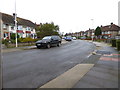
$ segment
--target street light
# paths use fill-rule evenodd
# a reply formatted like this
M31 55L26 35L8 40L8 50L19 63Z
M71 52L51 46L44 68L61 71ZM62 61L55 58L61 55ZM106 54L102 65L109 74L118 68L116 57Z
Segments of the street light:
M93 27L93 23L94 19L91 19L92 23L92 29ZM92 42L93 40L93 29L92 31Z
M17 40L17 21L16 17L17 19L16 8L16 0L15 1L15 13L13 13L15 25L16 37L16 47L18 47Z
M16 38L16 48L17 46L17 19L16 21L17 14L15 13L13 13L14 20L15 26L15 28L14 28L16 32L15 36Z

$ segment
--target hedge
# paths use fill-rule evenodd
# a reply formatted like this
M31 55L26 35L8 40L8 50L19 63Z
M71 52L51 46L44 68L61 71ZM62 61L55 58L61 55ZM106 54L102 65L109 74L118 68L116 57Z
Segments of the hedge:
M120 40L117 40L116 42L117 50L120 51Z
M112 47L116 47L116 40L114 39L112 39L112 43L111 41L112 45Z

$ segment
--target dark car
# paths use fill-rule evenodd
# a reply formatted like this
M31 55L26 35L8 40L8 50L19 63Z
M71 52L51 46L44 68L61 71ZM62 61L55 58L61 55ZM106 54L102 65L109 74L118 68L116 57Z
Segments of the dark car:
M67 41L72 41L72 37L70 36L68 36L64 39Z
M58 36L47 36L45 37L41 40L37 41L36 44L37 48L39 48L44 47L49 48L54 45L60 46L61 44L61 38Z

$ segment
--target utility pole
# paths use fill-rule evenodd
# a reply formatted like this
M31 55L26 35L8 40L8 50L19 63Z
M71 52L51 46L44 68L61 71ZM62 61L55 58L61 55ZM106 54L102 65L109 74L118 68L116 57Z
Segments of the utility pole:
M14 30L15 28L16 35L15 33L16 41L16 48L18 46L17 43L17 19L16 21L17 14L15 13L13 13L15 25Z
M14 18L15 25L16 37L16 47L18 47L17 40L17 20L16 7L16 0L15 1L15 13L13 14Z
M3 83L2 72L2 43L0 43L0 90L2 90L3 86L2 88L3 84L2 81ZM0 11L0 42L2 42L2 13Z
M93 23L94 19L91 19L92 23L92 29L93 27ZM93 29L92 31L92 43L93 41Z

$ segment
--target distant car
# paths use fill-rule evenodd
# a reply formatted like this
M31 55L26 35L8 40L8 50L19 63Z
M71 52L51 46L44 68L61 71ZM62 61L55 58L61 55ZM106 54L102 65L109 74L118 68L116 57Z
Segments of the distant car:
M60 37L58 36L48 36L44 37L42 40L38 40L36 43L37 48L39 48L44 47L49 48L54 45L60 46L62 41Z
M76 37L72 37L73 40L76 40Z
M86 37L82 36L84 37L81 37L82 40L86 39Z
M72 41L72 37L70 36L66 36L65 40L68 41Z

